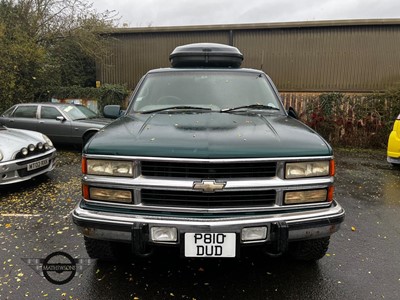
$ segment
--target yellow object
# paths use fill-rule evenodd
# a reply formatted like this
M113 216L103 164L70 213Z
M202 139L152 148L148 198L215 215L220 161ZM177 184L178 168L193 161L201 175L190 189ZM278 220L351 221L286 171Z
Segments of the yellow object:
M396 164L400 164L400 115L399 115L396 120L393 126L393 129L389 136L387 151L387 160L389 163Z

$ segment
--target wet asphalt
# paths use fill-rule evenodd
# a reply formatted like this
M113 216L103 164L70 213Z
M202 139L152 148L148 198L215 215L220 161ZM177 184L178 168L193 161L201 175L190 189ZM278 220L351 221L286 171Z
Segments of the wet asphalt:
M328 254L316 263L302 263L284 258L270 258L253 249L242 250L240 259L181 259L175 249L161 249L152 257L139 260L127 260L120 262L106 262L88 261L82 238L73 225L69 215L80 196L80 154L79 150L59 148L59 164L57 169L47 175L23 184L0 187L0 299L217 299L400 299L400 170L387 165L384 149L370 151L335 149L337 171L335 195L337 200L346 208L346 218L340 231L332 236ZM61 251L87 263L86 268L68 283L59 285L50 282L36 271L34 264L56 251Z

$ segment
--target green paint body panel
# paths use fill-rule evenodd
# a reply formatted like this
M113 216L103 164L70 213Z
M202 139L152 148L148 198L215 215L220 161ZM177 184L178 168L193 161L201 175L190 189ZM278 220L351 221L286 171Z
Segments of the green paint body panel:
M328 156L333 154L332 149L318 134L302 123L279 112L254 113L250 112L232 112L228 113L212 112L195 112L181 111L170 113L137 114L133 116L123 116L105 128L84 148L83 152L87 154L131 156L186 158L254 158Z

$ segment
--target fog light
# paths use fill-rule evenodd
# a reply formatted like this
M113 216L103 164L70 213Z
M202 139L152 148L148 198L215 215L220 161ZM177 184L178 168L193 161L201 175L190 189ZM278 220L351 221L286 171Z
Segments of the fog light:
M21 151L22 155L26 156L27 154L28 156L28 149L27 148L23 148Z
M265 240L267 236L267 227L251 227L249 228L243 228L241 234L241 240L244 241L248 241Z
M172 227L152 227L151 230L151 239L155 242L176 242L177 240L177 229Z
M32 144L31 143L28 147L29 151L32 152L35 150L35 146Z

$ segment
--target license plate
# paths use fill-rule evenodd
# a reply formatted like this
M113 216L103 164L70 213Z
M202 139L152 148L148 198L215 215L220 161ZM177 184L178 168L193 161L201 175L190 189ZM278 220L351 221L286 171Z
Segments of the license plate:
M27 165L27 171L30 171L40 168L49 164L49 158L44 159L39 161L33 162Z
M236 233L185 233L185 257L236 257Z

